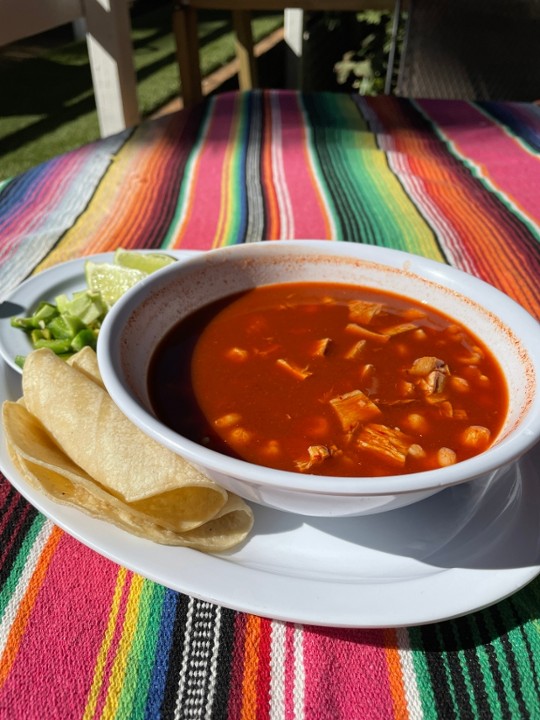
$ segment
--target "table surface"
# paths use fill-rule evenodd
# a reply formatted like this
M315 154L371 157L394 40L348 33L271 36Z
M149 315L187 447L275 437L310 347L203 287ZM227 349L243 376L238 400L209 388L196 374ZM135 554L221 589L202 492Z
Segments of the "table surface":
M159 118L54 159L0 185L0 296L4 296L30 274L70 259L118 248L169 248L206 250L230 244L288 238L362 242L401 249L445 262L480 277L510 295L538 319L540 311L540 107L526 104L481 103L270 91L219 95L194 108ZM71 537L38 512L0 476L0 718L302 718L324 720L387 718L540 718L540 579L491 607L460 618L419 627L375 629L324 628L277 621L231 610L172 591L113 563Z

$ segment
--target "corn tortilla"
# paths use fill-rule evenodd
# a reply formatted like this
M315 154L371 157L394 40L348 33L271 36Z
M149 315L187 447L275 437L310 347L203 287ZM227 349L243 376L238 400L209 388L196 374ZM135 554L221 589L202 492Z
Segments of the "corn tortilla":
M178 456L146 436L119 411L101 384L95 353L87 349L72 358L69 365L48 350L36 350L28 356L23 373L23 399L17 403L6 401L3 407L3 422L10 455L27 481L55 501L78 507L92 516L106 520L134 534L162 543L187 546L208 551L226 550L244 540L253 525L252 511L244 501L221 488Z
M68 364L81 372L105 390L105 387L100 374L97 360L97 356L94 350L88 346L86 346L77 353L69 357L67 361Z

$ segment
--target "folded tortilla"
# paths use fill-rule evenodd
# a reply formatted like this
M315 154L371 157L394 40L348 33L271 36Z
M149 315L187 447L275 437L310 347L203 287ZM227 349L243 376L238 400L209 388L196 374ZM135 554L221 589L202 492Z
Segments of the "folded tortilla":
M130 532L163 543L188 546L213 552L230 548L245 539L253 524L252 511L244 501L224 490L180 457L147 436L122 414L103 387L94 353L87 348L66 363L47 349L36 350L26 358L23 374L23 399L18 402L4 402L3 420L10 456L28 482L56 501L78 507L93 516L109 521Z

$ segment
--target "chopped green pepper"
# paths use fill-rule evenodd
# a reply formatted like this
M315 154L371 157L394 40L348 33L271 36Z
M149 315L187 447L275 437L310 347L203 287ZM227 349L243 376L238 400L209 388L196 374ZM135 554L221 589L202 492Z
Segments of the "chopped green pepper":
M56 354L67 358L84 347L89 346L95 349L99 329L108 309L99 292L87 290L74 293L71 299L66 295L58 295L54 303L48 302L40 302L33 313L27 317L15 317L11 319L11 325L24 331L28 334L32 345L35 349L45 347L53 350ZM21 368L24 363L24 356L17 356L15 361Z

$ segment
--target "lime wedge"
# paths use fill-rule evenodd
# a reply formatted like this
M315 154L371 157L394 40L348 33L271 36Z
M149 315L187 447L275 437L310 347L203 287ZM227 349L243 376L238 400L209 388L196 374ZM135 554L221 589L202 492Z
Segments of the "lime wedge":
M168 255L161 253L143 253L135 251L126 250L122 248L118 248L115 252L114 259L114 263L120 266L139 270L145 273L149 274L176 261L174 258Z
M110 263L95 263L89 260L85 264L85 277L89 290L101 293L102 298L110 308L125 292L142 279L149 274L140 270Z

